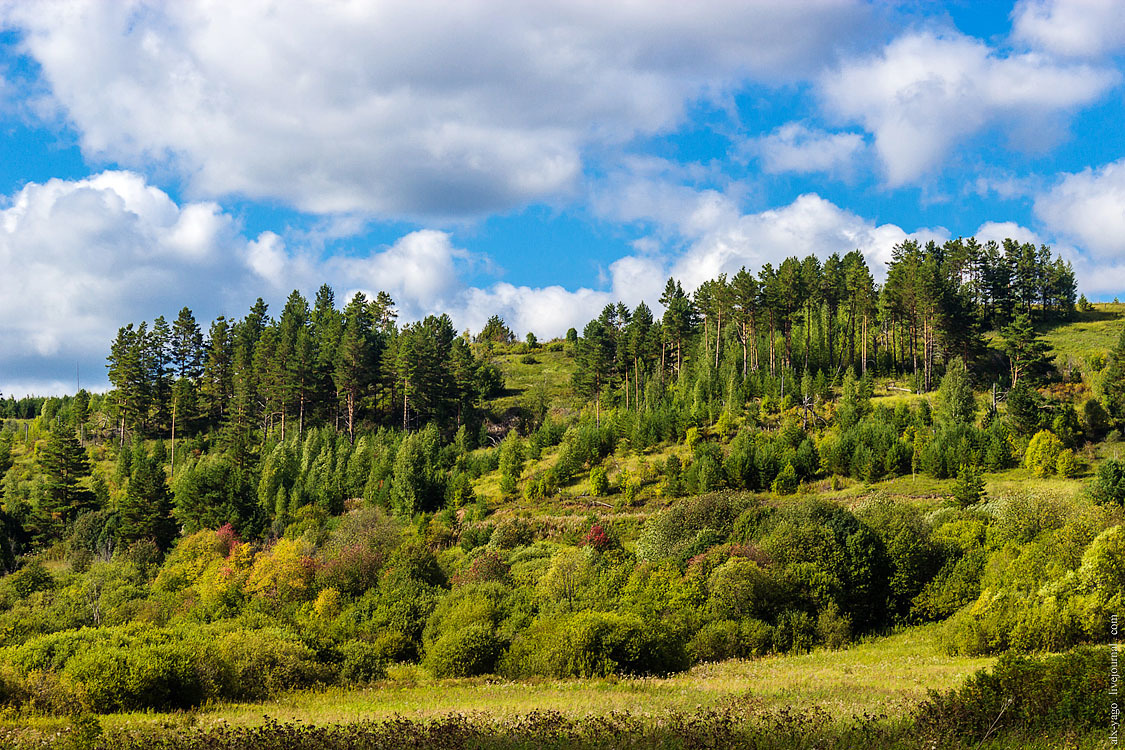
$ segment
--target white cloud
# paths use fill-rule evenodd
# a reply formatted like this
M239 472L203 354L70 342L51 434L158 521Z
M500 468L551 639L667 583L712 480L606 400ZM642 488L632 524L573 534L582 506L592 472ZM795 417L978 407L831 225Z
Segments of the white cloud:
M877 279L882 277L894 245L909 237L923 241L948 239L949 231L943 228L918 228L910 233L893 224L877 224L812 193L801 195L788 205L748 214L742 212L732 196L712 189L695 189L648 175L613 175L604 190L595 196L595 209L603 217L618 221L650 223L656 235L644 243L645 252L619 261L611 267L615 288L641 288L639 295L651 303L658 297L669 274L682 281L686 289L693 289L700 283L721 273L733 274L743 265L755 271L764 263L778 264L787 257L814 254L823 259L831 254L861 250ZM651 248L659 239L675 252L656 255Z
M1022 244L1029 243L1036 245L1042 244L1043 240L1032 230L1012 221L1002 222L993 222L989 221L981 225L973 236L982 244L989 241L1001 243L1006 239L1013 239Z
M432 230L421 230L405 235L386 250L361 257L336 256L326 261L323 267L326 277L345 288L352 287L360 289L372 296L381 289L407 304L406 317L415 318L434 312L447 311L462 288L457 261L469 259L468 251L454 247L448 233Z
M845 61L840 67L823 77L819 88L828 108L845 121L861 123L874 137L874 148L883 164L887 183L893 187L920 180L929 170L939 169L956 143L987 128L998 127L1030 146L1043 146L1034 140L1058 137L1058 123L1069 111L1095 101L1119 80L1112 70L1085 65L1062 65L1035 54L1001 56L980 40L956 34L939 35L922 31L897 38L875 56Z
M1080 172L1064 175L1055 186L1038 196L1034 205L1034 211L1038 219L1046 225L1054 236L1070 241L1096 258L1125 260L1125 158L1096 169L1088 168Z
M2 203L0 221L0 351L4 352L0 375L0 389L13 394L34 381L53 391L80 360L85 384L105 383L104 357L115 331L126 322L176 313L182 305L190 305L205 314L215 314L224 301L223 293L245 276L235 261L234 274L227 259L243 257L251 246L239 234L232 218L211 203L193 203L180 206L137 174L112 170L82 180L30 183Z
M872 10L860 0L833 0L682 3L671 0L609 5L591 0L445 2L309 3L297 0L260 0L179 2L47 0L33 4L11 2L1 6L5 25L23 30L22 45L38 64L60 115L74 125L86 155L146 167L156 159L181 173L196 195L280 199L306 212L451 217L479 214L565 193L574 187L587 149L676 126L688 101L720 95L749 76L783 82L814 73L830 59L837 47L855 40Z
M981 175L970 185L966 185L967 189L983 197L994 195L1003 200L1013 200L1032 196L1038 191L1041 180L1034 176L1022 177L998 171L992 174Z
M789 123L770 134L751 142L748 148L760 156L763 170L768 173L794 172L799 173L838 171L849 167L865 146L862 135L855 133L831 133L811 128L799 123Z
M1013 36L1033 46L1056 54L1075 57L1095 57L1125 48L1125 4L1117 0L1021 0L1013 12Z
M813 193L800 196L789 205L739 217L733 224L718 227L696 239L684 256L676 261L673 273L692 287L721 273L733 273L743 265L755 270L764 263L779 264L785 257L815 255L822 259L833 253L845 254L853 250L860 250L877 279L882 278L893 247L910 236L923 240L948 238L948 231L926 229L908 233L894 224L879 225L842 208Z

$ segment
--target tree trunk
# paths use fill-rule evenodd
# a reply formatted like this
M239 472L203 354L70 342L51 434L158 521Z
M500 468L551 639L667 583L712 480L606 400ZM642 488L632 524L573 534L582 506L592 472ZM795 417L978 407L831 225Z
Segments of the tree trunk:
M748 333L746 325L741 325L741 339L743 354L743 360L742 375L745 380L747 374L748 358Z
M347 420L349 439L349 443L354 443L354 423L355 401L355 394L353 390L349 390L346 397L347 409Z
M861 349L863 361L862 362L862 374L867 374L867 326L868 320L866 312L864 312L862 320L862 334Z
M634 359L634 385L636 392L636 397L635 401L638 412L640 408L641 397L639 366L639 357Z
M171 427L171 461L170 474L172 479L174 479L175 473L175 438L177 407L177 399L173 399Z
M717 314L716 340L715 343L715 368L718 369L719 364L721 341L721 323L722 321L721 310Z
M776 376L775 336L775 328L774 313L770 309L769 316L769 359L770 373L771 377Z

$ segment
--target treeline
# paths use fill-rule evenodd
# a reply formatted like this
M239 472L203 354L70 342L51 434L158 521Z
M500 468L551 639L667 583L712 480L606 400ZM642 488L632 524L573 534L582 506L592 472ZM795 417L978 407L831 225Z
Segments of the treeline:
M678 282L670 278L659 301L665 310L659 321L644 301L633 310L620 303L608 306L583 329L579 359L581 370L576 382L600 410L603 393L613 393L626 408L642 402L646 383L679 375L691 353L718 371L729 361L723 377L747 378L754 372L776 378L790 372L790 383L803 373L825 372L832 381L845 369L882 375L909 375L913 390L924 393L937 385L936 366L956 356L969 360L982 350L984 332L1003 329L1006 339L1021 340L1013 350L1024 358L1023 343L1035 321L1068 317L1075 309L1076 286L1072 267L1048 248L1006 240L1002 243L957 239L941 244L906 241L895 247L885 283L878 287L861 253L834 254L822 263L816 256L786 258L777 268L765 263L756 275L744 268L728 279L725 274L702 284L690 297Z
M41 410L48 399L46 397L28 396L19 399L9 396L5 399L0 399L0 418L13 419L31 419L39 416Z
M333 289L324 284L312 305L295 290L276 319L269 317L267 305L260 298L241 320L216 319L205 338L190 309L184 307L170 326L164 318L120 328L107 361L120 440L130 431L153 437L222 429L231 441L247 440L254 430L267 440L273 433L302 435L309 426L330 425L354 438L358 426L393 425L412 430L433 421L445 427L479 422L476 406L503 387L498 368L475 358L467 341L458 336L446 314L399 327L393 300L382 291L371 301L358 292L342 310L336 308Z

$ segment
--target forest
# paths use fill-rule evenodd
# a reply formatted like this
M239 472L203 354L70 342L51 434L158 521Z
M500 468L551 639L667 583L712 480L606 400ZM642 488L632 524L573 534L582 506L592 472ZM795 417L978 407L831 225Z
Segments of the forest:
M907 747L917 732L953 747L973 747L986 729L998 747L1051 746L1064 729L1092 748L1104 725L1101 707L1112 616L1125 610L1125 457L1117 457L1125 422L1125 329L1119 309L1079 297L1071 266L1045 246L961 240L899 244L880 284L860 252L797 258L708 280L690 293L672 278L658 301L611 305L561 339L518 338L498 314L480 332L458 332L447 314L403 324L386 292L339 301L325 284L311 302L295 290L275 317L260 298L241 319L216 318L205 332L191 311L123 325L107 347L108 392L0 400L0 566L0 703L14 727L31 717L74 717L65 736L93 747L140 747L152 736L103 728L97 715L265 700L296 690L389 685L406 673L422 681L670 678L712 664L845 650L920 631L949 659L987 659L995 668L912 704L911 714L844 727L794 723L785 729L847 748L862 732L883 732L883 747ZM758 747L782 725L742 724L719 706L702 725L728 746ZM693 746L673 721L667 738L633 726L653 746ZM522 747L473 724L480 747ZM566 718L552 742L596 731ZM357 727L356 746L378 746L381 729ZM208 748L248 741L207 734ZM13 728L9 743L33 742Z

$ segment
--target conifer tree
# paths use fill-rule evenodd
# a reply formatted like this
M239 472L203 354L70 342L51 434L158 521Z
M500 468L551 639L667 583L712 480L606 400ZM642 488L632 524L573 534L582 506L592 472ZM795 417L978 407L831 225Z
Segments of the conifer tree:
M373 378L375 370L372 342L372 324L366 298L362 293L357 292L343 312L343 330L336 349L334 376L337 391L345 397L345 422L350 440L354 442L356 420L361 400Z
M118 504L119 525L118 530L119 541L124 547L136 541L150 540L164 551L169 547L176 534L176 528L172 513L172 500L161 463L157 457L144 455L143 451L134 457L131 477L125 495Z
M43 493L38 508L45 518L45 525L57 534L70 524L79 513L92 507L94 502L93 494L80 485L81 479L90 476L91 468L86 454L73 431L61 428L50 433L44 446L40 451L38 460L44 475Z
M1019 313L1011 324L1004 328L1002 332L1004 352L1009 356L1012 385L1016 385L1023 377L1032 382L1036 381L1049 367L1047 356L1049 347L1036 332L1027 313Z

